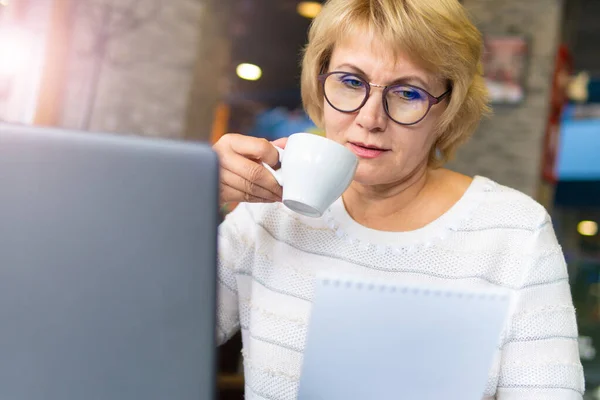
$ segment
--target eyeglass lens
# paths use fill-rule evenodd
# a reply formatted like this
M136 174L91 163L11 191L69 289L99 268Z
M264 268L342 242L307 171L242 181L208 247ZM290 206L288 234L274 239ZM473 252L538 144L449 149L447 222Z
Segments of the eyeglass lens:
M429 109L429 97L426 92L415 87L406 85L399 84L388 88L384 101L388 115L394 120L403 124L410 124L418 121L426 115ZM365 102L368 95L368 83L359 76L342 72L332 74L327 77L324 84L325 95L329 103L338 110L344 112L353 112L359 109Z

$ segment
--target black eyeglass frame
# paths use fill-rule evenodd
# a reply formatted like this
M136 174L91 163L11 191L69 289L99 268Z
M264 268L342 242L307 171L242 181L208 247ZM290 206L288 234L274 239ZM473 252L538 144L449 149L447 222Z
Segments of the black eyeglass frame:
M394 122L400 125L408 126L416 124L420 122L426 117L433 106L440 103L445 98L449 96L452 91L451 87L441 95L437 97L434 96L424 89L420 87L408 84L398 83L391 85L385 86L371 83L367 81L358 74L344 71L331 71L333 72L323 73L318 75L318 79L321 83L323 94L329 105L336 110L343 113L353 113L361 109L366 103L370 97L371 87L375 87L383 89L382 94L382 101L384 106L384 110L387 116ZM397 87L409 87L423 92L427 95L428 101L428 107L424 115L415 122L407 123L399 122L390 115L388 103L386 97L389 91ZM355 77L365 84L366 90L366 94L363 100L359 106L352 110L343 110L333 105L327 96L325 88L325 83L328 77L335 74L339 75L341 74Z

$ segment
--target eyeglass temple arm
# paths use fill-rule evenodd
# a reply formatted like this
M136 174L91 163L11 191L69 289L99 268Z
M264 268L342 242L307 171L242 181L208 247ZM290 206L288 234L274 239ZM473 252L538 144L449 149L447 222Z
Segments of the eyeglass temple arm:
M452 92L452 88L449 88L448 90L438 97L434 97L434 104L438 104L440 102Z

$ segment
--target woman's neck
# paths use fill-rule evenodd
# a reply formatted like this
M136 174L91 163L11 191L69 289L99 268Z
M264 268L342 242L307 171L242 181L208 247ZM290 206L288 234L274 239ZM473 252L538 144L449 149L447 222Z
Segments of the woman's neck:
M344 204L348 213L358 223L369 228L384 231L409 231L421 228L441 216L459 200L467 189L471 182L471 178L443 169L435 170L424 168L402 181L390 185L366 186L354 181L343 196Z

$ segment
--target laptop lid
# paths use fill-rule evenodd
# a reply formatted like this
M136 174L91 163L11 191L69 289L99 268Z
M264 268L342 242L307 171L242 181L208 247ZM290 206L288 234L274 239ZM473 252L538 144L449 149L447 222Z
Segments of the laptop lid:
M208 145L7 125L0 125L0 302L0 355L0 399L23 400L155 400L210 400L215 396L215 337L216 232L218 221L218 160Z

